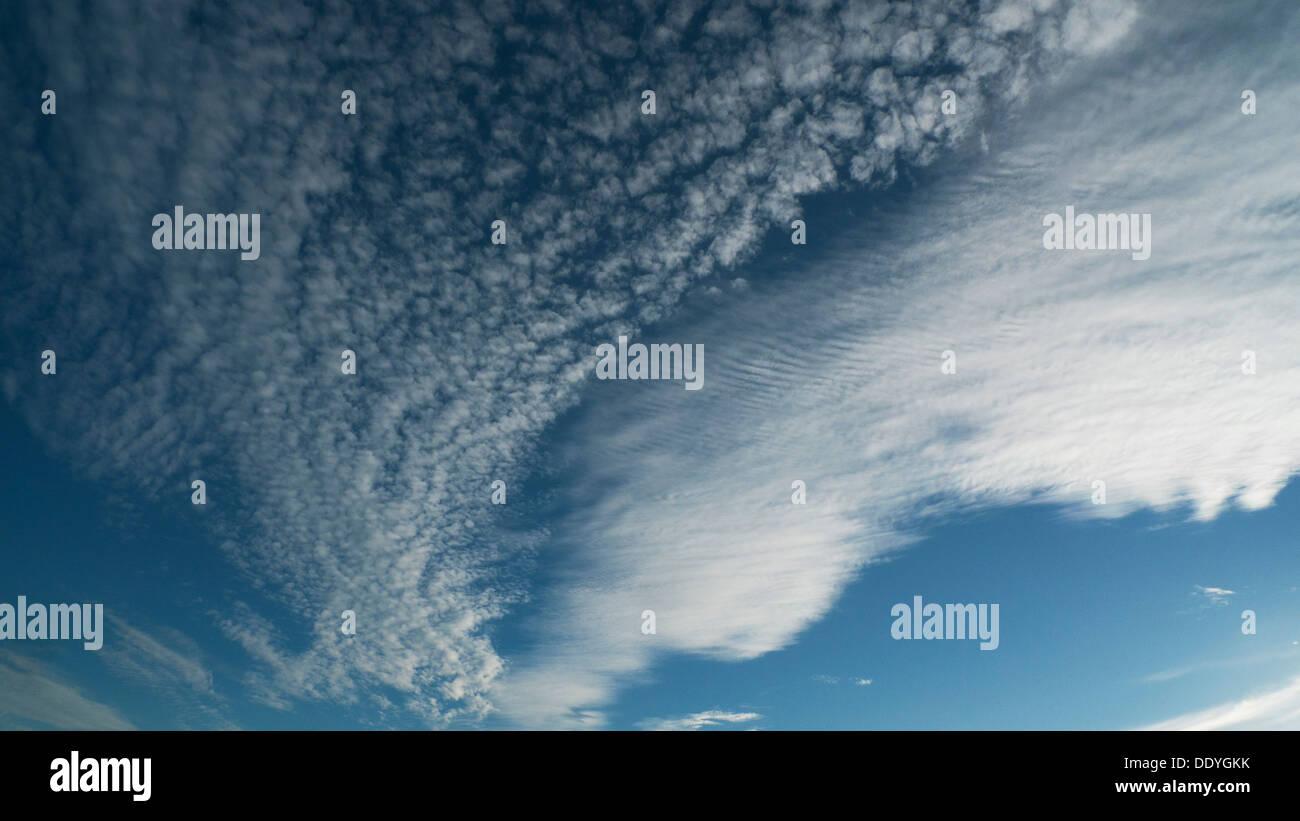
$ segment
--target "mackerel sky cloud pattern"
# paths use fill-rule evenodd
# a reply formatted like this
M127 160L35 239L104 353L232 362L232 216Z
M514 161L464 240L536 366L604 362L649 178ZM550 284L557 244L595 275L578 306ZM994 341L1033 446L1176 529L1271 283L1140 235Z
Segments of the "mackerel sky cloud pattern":
M197 726L233 726L230 681L253 703L289 715L304 705L344 705L365 726L607 727L619 691L671 654L735 662L782 650L825 615L862 569L923 537L927 524L960 511L1041 501L1085 504L1092 477L1105 473L1112 502L1081 517L1190 506L1192 519L1269 505L1300 464L1300 435L1278 419L1300 396L1300 363L1288 338L1297 295L1283 277L1296 249L1294 196L1275 181L1294 166L1277 120L1256 119L1259 141L1146 176L1147 159L1190 151L1189 134L1238 129L1234 77L1222 115L1205 115L1203 99L1164 101L1163 124L1141 133L1125 115L1162 97L1158 60L1134 52L1135 31L1158 43L1178 32L1154 2L1036 0L1023 2L573 3L145 3L25 4L6 10L0 88L7 110L31 108L32 89L58 89L56 118L9 117L0 251L10 263L3 308L3 396L48 451L101 488L142 505L187 504L193 478L206 480L209 505L185 514L228 577L202 608L213 633L202 641L123 615L109 669L126 679L158 678L176 710ZM1156 252L1138 281L1127 254L1107 262L1042 252L1040 216L1092 198L1105 208L1156 213ZM593 349L620 336L703 342L709 353L707 389L595 382ZM812 220L818 256L765 277L751 271L816 197L892 195L916 187L905 210L838 233ZM189 212L261 213L261 258L155 251L149 218L180 204ZM643 716L642 727L750 726L767 710L701 703L675 717ZM1295 72L1271 74L1262 56L1252 71L1275 78L1270 106L1300 108ZM1134 66L1133 98L1116 101L1104 57L1119 53ZM130 719L70 688L62 696L99 727ZM1240 349L1270 351L1253 393L1235 385ZM1079 107L1024 118L1025 102L1051 90L1078 95ZM645 602L657 603L661 642L630 640ZM939 379L939 353L958 349L962 391ZM44 347L59 351L57 382L27 366ZM1209 83L1241 55L1224 52L1196 70ZM789 509L790 480L813 487L807 511ZM359 613L356 641L339 641L339 612ZM56 676L47 669L8 661L4 677ZM510 487L509 515L488 502L493 480ZM524 616L535 626L500 642L499 625ZM1143 390L1153 371L1182 373L1162 390ZM960 160L946 187L916 183ZM357 376L339 375L341 350L356 351ZM356 90L357 115L339 115L341 90ZM1216 236L1239 238L1204 248L1204 207ZM1101 78L1098 92L1073 86L1080 70ZM641 114L642 90L656 91L656 115ZM507 223L507 244L488 241L496 219ZM943 91L956 92L956 114L939 111ZM1206 311L1227 301L1233 320Z

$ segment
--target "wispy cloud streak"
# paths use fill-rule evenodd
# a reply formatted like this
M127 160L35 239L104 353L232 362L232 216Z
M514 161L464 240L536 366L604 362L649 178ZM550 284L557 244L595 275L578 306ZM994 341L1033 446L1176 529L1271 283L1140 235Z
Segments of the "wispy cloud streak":
M573 437L583 479L569 490L577 513L558 530L561 542L578 546L579 581L551 591L539 651L511 671L498 701L522 723L564 726L575 710L586 721L665 651L741 660L782 648L831 607L844 585L872 561L948 516L986 506L1049 503L1071 516L1118 516L1146 508L1210 519L1231 505L1250 510L1266 506L1300 466L1300 427L1292 410L1300 399L1300 357L1292 338L1300 301L1291 276L1300 246L1300 213L1286 184L1300 169L1289 143L1290 117L1243 117L1236 88L1220 93L1221 77L1239 75L1243 84L1271 77L1270 101L1286 112L1300 105L1300 84L1275 79L1298 76L1293 49L1220 53L1170 80L1162 52L1218 29L1212 20L1143 15L1129 50L1109 33L1106 62L1081 63L1029 100L1035 111L983 162L949 166L895 213L875 213L859 235L838 239L818 263L729 299L724 313L671 326L671 335L705 343L711 357L709 389L695 396L652 390L618 394L600 384ZM1145 263L1105 252L1044 251L1041 217L1068 204L1084 210L1152 213L1156 251ZM1278 5L1260 27L1296 29L1296 16ZM647 607L657 612L658 635L637 635L637 614ZM790 483L807 482L808 505L791 505ZM1269 364L1248 376L1241 367L1245 349ZM945 349L958 355L955 375L939 370ZM1095 481L1105 481L1106 504L1093 505Z

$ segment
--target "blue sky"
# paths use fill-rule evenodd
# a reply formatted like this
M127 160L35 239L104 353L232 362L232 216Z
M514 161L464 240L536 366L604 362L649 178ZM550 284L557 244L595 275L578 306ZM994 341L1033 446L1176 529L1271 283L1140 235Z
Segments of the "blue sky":
M4 11L0 90L11 118L2 229L4 498L0 601L103 602L108 619L102 651L67 642L5 641L0 649L0 727L184 728L1042 729L1300 727L1300 560L1290 539L1298 509L1300 350L1295 344L1297 231L1297 11L1291 5L1027 0L1023 2L598 5L402 4L359 15L347 4L226 4L187 14L172 4L16 5ZM154 250L150 217L179 203L193 211L261 213L262 257ZM704 345L705 386L595 379L595 346L618 338ZM1152 255L1044 249L1042 217L1065 209L1152 214ZM892 640L890 607L913 598L1000 605L1000 643ZM57 114L38 113L43 88L58 90ZM807 222L808 245L789 243L791 220ZM357 91L357 115L339 112L341 89ZM509 224L507 245L489 243L493 219ZM57 375L38 371L45 348L58 352ZM339 373L341 350L357 352L357 374ZM207 482L207 505L189 503L193 479ZM791 481L807 483L807 505L791 505ZM341 611L356 611L357 635L340 633ZM656 90L657 113L641 113L641 90ZM1241 112L1242 89L1258 94L1258 113ZM490 503L493 481L507 482L507 504ZM1242 634L1244 609L1256 611L1257 634ZM640 631L644 609L656 611L655 634ZM943 351L956 352L957 373L940 371Z

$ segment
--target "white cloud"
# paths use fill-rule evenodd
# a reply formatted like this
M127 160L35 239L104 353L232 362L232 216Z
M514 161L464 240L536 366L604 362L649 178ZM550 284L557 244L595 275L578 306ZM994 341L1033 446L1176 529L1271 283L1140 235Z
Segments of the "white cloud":
M1197 592L1205 598L1210 604L1219 605L1224 605L1228 604L1228 597L1236 594L1235 591L1225 589L1217 587L1206 587L1199 585L1194 585Z
M1062 26L1062 43L1069 50L1085 54L1095 54L1111 47L1121 38L1130 31L1138 15L1138 11L1135 5L1124 0L1099 0L1095 2L1073 6L1067 14Z
M1296 678L1283 686L1252 696L1204 710L1180 716L1140 728L1144 730L1300 730L1300 678Z
M697 713L677 718L653 718L640 722L638 726L643 730L660 731L692 731L710 727L732 724L748 723L762 718L761 714L729 712L715 710Z
M197 645L173 630L166 631L175 639L181 641L185 650L176 650L115 616L109 616L108 620L116 640L100 654L111 664L119 665L141 677L169 679L197 692L212 693L213 675L197 658L199 651Z
M1177 679L1190 674L1210 670L1216 670L1273 661L1298 658L1295 651L1286 650L1282 651L1271 651L1248 656L1220 657L1212 658L1170 669L1155 672L1142 677L1141 682L1149 684L1158 684Z
M120 617L109 615L107 620L111 638L96 655L109 669L135 686L147 689L154 698L169 706L169 711L155 710L149 716L149 729L234 729L238 726L226 717L228 699L214 689L214 675L205 660L205 653L195 641L174 628L158 627L147 632L128 623Z
M576 402L593 343L666 317L694 285L749 257L768 228L789 225L801 195L843 185L892 182L900 161L922 166L958 144L985 110L1020 92L1035 66L1052 64L1051 39L1010 32L1058 30L1067 11L1052 7L989 27L967 2L902 5L878 3L764 15L765 32L751 40L752 15L719 12L694 40L691 10L626 21L621 6L519 27L510 7L461 5L426 14L400 9L362 22L346 10L231 6L232 26L197 37L184 2L157 16L98 5L33 8L22 57L59 77L63 100L82 100L53 157L32 129L14 124L12 201L25 210L2 223L41 226L28 234L4 313L6 357L27 362L32 344L61 352L57 395L26 373L6 376L4 392L52 447L98 482L171 501L203 521L248 586L218 620L253 662L244 684L255 699L284 710L302 698L387 712L394 703L427 724L483 717L504 667L488 627L526 596L524 574L541 535L514 533L487 501L491 480L520 481L536 463L535 438ZM866 557L846 543L854 525L831 510L809 514L802 535L766 538L761 555L725 557L675 594L694 601L711 584L740 579L783 615L767 627L725 595L694 647L737 659L763 652L824 612L827 601ZM149 218L179 202L191 211L254 211L262 213L262 259L247 265L219 255L153 251ZM644 31L650 42L612 76L602 55L630 55L626 31ZM948 87L962 98L957 116L936 117L933 102ZM208 481L208 507L188 510L189 479ZM358 91L358 116L347 120L337 111L340 88ZM486 228L496 218L508 220L510 245L489 246ZM647 121L638 110L641 88L657 89L659 114ZM928 78L907 70L928 55L952 73ZM358 376L342 378L336 364L345 347L358 353ZM641 664L612 658L590 686ZM705 550L718 534L698 533L670 550ZM26 84L10 77L0 91L16 110ZM340 638L339 613L357 612L357 636ZM182 681L201 682L200 671L172 665ZM563 677L569 693L586 685L576 671ZM428 33L418 49L408 48L410 30ZM544 675L531 699L554 693Z
M1300 245L1294 194L1283 183L1300 175L1286 116L1243 118L1233 97L1216 103L1182 90L1213 86L1242 55L1209 56L1175 79L1165 75L1157 33L1178 43L1179 32L1153 28L1132 39L1142 47L1070 73L1028 102L1034 112L998 151L965 167L945 166L941 180L917 192L900 214L881 214L859 236L832 243L814 270L797 270L779 284L756 284L723 315L666 328L664 334L706 344L709 388L692 395L648 385L620 393L595 385L572 440L584 480L569 492L575 515L558 530L559 541L585 547L573 564L601 583L561 586L542 599L550 617L538 652L517 661L498 700L503 710L525 724L562 725L573 708L587 716L614 698L619 685L669 651L734 661L781 649L830 608L849 579L935 521L975 508L1032 503L1057 504L1066 515L1115 517L1147 508L1208 520L1232 505L1249 511L1266 506L1300 466L1300 354L1292 338L1300 301L1291 273ZM1083 211L1153 213L1155 253L1143 263L1124 254L1044 251L1041 217L1069 204ZM1273 77L1296 77L1291 53L1249 54L1251 70ZM1283 82L1270 91L1281 112L1300 106L1300 84ZM656 609L659 632L650 643L635 631L636 613ZM1268 365L1247 376L1239 365L1247 348ZM940 374L940 352L957 351L958 374ZM793 479L807 482L807 506L789 503ZM1106 481L1107 504L1090 503L1095 480ZM550 698L531 703L526 694L545 680ZM1129 68L1112 76L1101 72L1118 61ZM565 697L566 678L583 684Z
M90 699L75 686L64 681L47 665L17 653L7 653L0 661L0 721L9 729L49 728L67 730L131 730L136 728L114 708Z

